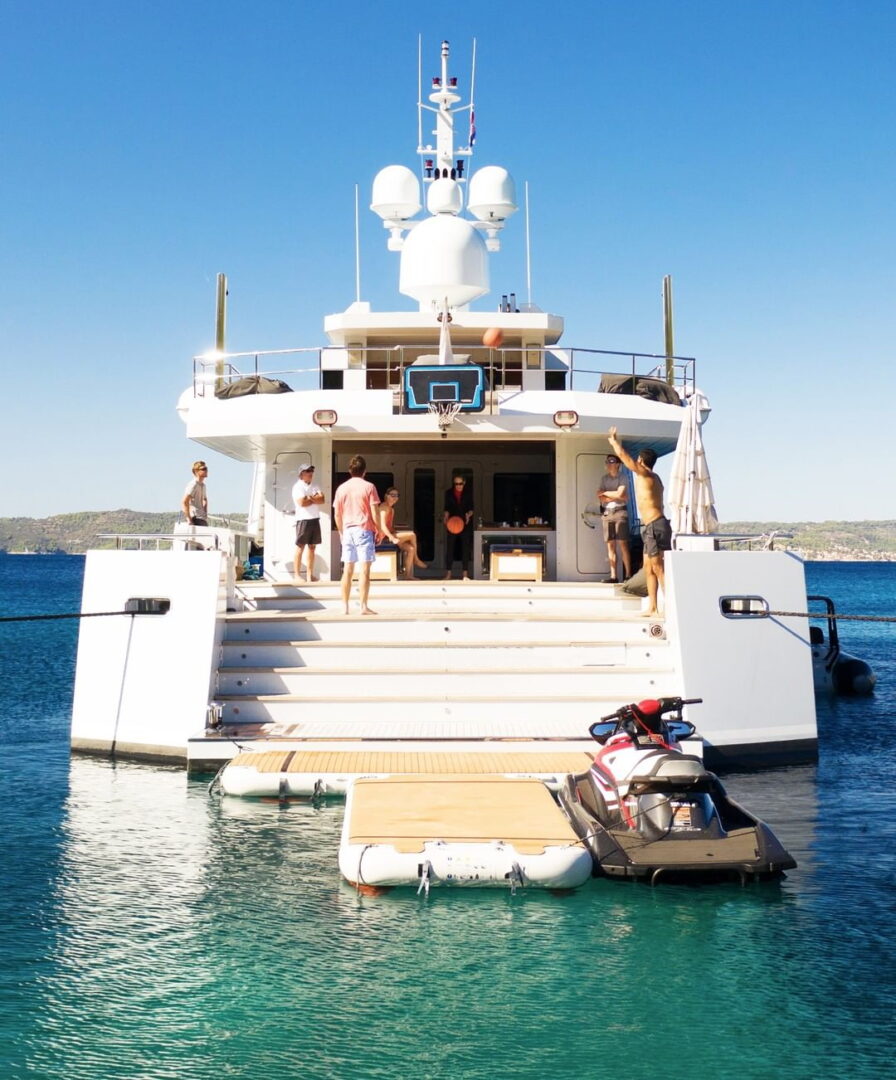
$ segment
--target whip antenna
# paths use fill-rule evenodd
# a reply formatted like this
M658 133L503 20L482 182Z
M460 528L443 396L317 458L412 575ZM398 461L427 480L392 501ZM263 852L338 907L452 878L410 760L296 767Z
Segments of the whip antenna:
M529 184L526 180L525 185L525 224L526 246L526 272L528 305L531 311L532 298L531 283L531 257L530 234L529 201Z

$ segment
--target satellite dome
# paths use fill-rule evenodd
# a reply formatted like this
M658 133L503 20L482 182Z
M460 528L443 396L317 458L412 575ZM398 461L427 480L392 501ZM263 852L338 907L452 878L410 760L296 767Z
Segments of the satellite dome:
M379 171L373 180L371 210L384 220L405 220L414 216L421 208L419 182L415 174L404 165L390 165Z
M441 214L445 213L458 214L462 208L463 198L460 186L456 181L446 178L441 178L433 181L429 186L427 193L427 208L431 214Z
M404 294L417 300L423 305L433 303L441 305L446 298L450 306L460 306L490 291L486 243L470 221L445 213L423 220L413 228L405 240L401 256L399 289Z
M480 221L502 221L511 216L517 210L514 180L505 168L497 166L487 166L476 171L470 179L468 197L468 211Z

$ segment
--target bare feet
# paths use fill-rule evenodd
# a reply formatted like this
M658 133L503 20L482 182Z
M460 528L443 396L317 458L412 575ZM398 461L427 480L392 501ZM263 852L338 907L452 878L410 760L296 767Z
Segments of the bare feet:
M468 573L464 572L462 578L463 581L469 581L470 579Z
M443 580L448 581L452 580L452 576L450 572L446 574Z
M361 609L361 615L377 615L378 613L368 607Z
M414 563L414 567L421 569L428 569L428 564L418 559Z

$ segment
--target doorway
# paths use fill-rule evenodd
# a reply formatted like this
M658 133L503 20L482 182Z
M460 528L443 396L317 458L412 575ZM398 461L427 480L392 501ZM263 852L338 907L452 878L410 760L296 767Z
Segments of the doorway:
M473 528L481 514L477 501L481 488L481 468L478 463L472 463L459 456L459 460L452 458L408 462L408 472L412 493L413 522L412 527L417 535L420 557L442 573L446 572L447 534L443 524L443 511L446 491L451 487L453 478L460 475L465 481L467 490L472 497L474 511Z

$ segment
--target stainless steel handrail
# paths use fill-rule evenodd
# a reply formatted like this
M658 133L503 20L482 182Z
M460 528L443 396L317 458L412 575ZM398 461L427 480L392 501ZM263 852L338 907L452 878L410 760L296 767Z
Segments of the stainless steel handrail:
M676 376L674 385L686 395L695 391L695 358L573 347L549 347L527 348L523 346L491 349L484 346L458 344L455 349L459 355L477 355L476 361L488 370L490 390L519 390L528 353L539 352L539 368L549 371L563 371L566 376L566 389L598 390L600 376L622 374L637 378L658 378L665 382L667 358ZM204 396L211 387L251 376L285 379L298 377L314 384L311 388L323 388L324 354L334 352L349 352L361 362L349 366L384 374L385 385L381 389L402 392L404 370L422 355L433 354L437 347L433 342L417 344L354 347L346 346L302 347L229 353L221 355L205 354L193 357L193 387L195 396ZM266 357L306 356L317 355L316 365L306 366L263 368L263 362ZM593 366L592 357L626 358L627 364ZM245 370L232 362L252 358L251 370ZM559 367L545 367L546 357L561 363ZM639 362L653 362L643 370L639 370ZM593 385L576 387L583 380Z

